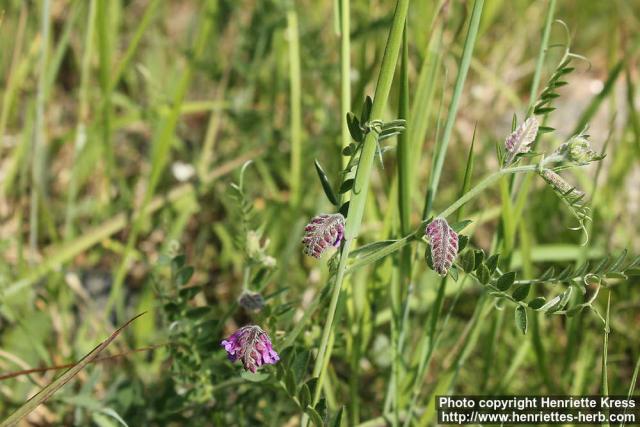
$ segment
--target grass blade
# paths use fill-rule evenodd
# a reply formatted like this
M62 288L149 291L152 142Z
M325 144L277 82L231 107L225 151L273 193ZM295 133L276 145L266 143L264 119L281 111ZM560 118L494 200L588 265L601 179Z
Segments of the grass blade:
M115 331L105 340L79 361L75 366L71 368L54 381L40 391L0 424L0 427L8 427L16 424L30 413L38 406L46 401L56 392L67 383L76 375L88 364L92 362L120 333L134 321L145 313L144 312L135 316Z
M484 0L475 0L466 39L464 44L462 57L455 84L452 98L442 138L439 142L433 160L433 167L431 171L430 182L428 190L426 216L430 214L439 183L442 170L447 149L457 114L461 95L469 68L479 26L483 8Z

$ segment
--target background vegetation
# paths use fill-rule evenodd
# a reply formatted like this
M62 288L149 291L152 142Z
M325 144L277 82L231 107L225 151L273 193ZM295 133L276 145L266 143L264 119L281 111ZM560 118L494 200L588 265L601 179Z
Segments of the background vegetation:
M359 116L366 94L373 97L396 2L361 0L342 1L4 0L0 4L0 371L0 418L6 418L62 371L50 368L15 376L11 372L75 363L134 315L146 311L69 383L21 421L33 425L298 425L303 417L348 425L426 424L434 423L433 395L438 393L497 394L633 394L640 360L640 296L637 277L610 274L593 303L593 308L570 317L530 311L526 335L514 323L514 304L492 296L470 276L442 281L424 262L424 242L350 272L344 284L338 319L328 338L334 349L320 390L311 375L329 307L331 262L304 257L300 243L306 222L316 214L335 210L326 198L313 165L316 158L337 190L343 165L342 147L352 141L343 114L349 110ZM518 279L538 278L552 266L557 271L606 258L609 271L617 271L616 258L623 250L640 255L640 121L637 90L640 1L488 0L473 15L474 1L413 1L409 6L405 44L381 119L406 118L408 127L400 140L383 140L383 162L375 159L356 248L368 243L405 236L422 222L429 187L434 200L426 212L440 212L483 177L499 169L495 149L511 131L514 113L519 124L549 79L570 39L570 50L589 59L574 62L545 125L557 129L539 139L538 151L550 151L589 124L593 149L607 153L604 161L562 175L585 192L593 220L586 246L562 200L539 178L491 186L456 216L474 221L464 230L473 248L502 254L500 268L515 271ZM251 376L227 360L219 341L246 323L258 324L269 333L282 361ZM557 280L533 286L528 297L555 297L571 284ZM237 304L242 291L261 292L267 305L258 312ZM465 50L471 55L466 79L459 73Z

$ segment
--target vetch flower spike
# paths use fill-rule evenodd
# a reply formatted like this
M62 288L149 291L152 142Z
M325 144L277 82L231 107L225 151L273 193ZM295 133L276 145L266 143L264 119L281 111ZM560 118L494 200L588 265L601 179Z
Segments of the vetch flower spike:
M529 152L538 132L539 124L534 115L524 122L512 133L505 139L505 147L507 154L505 161L505 167L512 163L515 157L520 154Z
M313 218L305 228L305 233L302 242L304 249L304 253L315 258L320 258L323 253L331 247L339 247L344 237L344 232L345 220L342 214L338 213L336 214L322 214Z
M430 244L434 270L442 276L446 276L454 261L458 252L458 235L448 224L444 218L436 218L427 225L425 232Z
M254 325L247 325L234 332L231 336L221 342L221 346L225 348L229 360L233 362L237 360L241 360L245 370L255 373L259 367L265 364L275 364L279 359L279 355L273 350L271 341L267 333L258 326Z

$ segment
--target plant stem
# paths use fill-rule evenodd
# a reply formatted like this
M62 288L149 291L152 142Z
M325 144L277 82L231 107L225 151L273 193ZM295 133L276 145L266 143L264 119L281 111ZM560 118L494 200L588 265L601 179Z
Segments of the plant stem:
M351 246L357 235L363 216L373 161L377 146L377 133L369 132L365 139L357 169L345 230L345 239L340 256L340 260L325 324L313 371L313 376L319 376L315 395L313 400L314 404L318 402L322 388L323 375L319 377L326 359L331 356L327 351L329 338L334 328L334 320L345 274L348 257ZM371 114L371 119L377 119L381 117L388 98L399 53L404 25L407 13L409 0L398 0L390 32L384 54L375 93Z
M38 200L45 195L45 154L44 149L45 137L44 108L45 100L46 70L48 58L50 25L50 0L44 0L42 4L41 29L42 44L41 45L38 83L36 103L36 109L35 132L33 143L32 186L31 193L30 230L29 239L31 255L31 260L34 260L35 253L37 249L38 235Z
M287 12L287 27L289 47L290 108L291 116L290 130L291 148L290 171L290 187L291 191L290 202L291 206L297 207L300 200L301 164L302 144L301 103L301 77L300 62L299 39L298 21L296 12L293 8Z
M444 129L444 133L434 157L434 162L431 174L427 198L427 214L429 214L437 191L447 149L452 132L456 117L460 99L470 64L484 4L484 0L475 0L468 30L465 42L459 70L456 79L453 95Z
M506 168L496 172L486 177L478 184L458 199L452 204L436 216L445 218L449 216L459 209L465 204L482 193L487 188L496 182L503 176L509 174L534 172L538 169L539 165L527 165L515 167ZM351 273L355 270L390 255L403 248L418 238L426 222L422 222L418 229L361 259L354 262L346 269L346 273Z
M448 207L436 216L446 218L462 206L472 199L489 186L496 182L501 177L505 175L510 174L535 171L540 167L536 164L532 165L526 165L502 169L486 177L478 184Z
M391 281L390 294L392 318L391 325L392 353L392 371L389 383L385 405L393 404L393 426L400 425L401 369L403 362L402 358L403 316L403 295L408 288L411 276L411 252L409 247L404 247L399 254L399 264L394 268L395 274ZM397 159L399 227L401 234L405 235L410 232L411 193L410 181L411 173L411 150L408 128L398 136ZM403 36L400 73L399 118L407 120L409 113L408 55L407 28L405 24Z
M542 70L546 56L546 52L547 52L551 26L553 22L554 13L556 5L556 0L550 0L547 12L539 53L537 58L535 70L532 83L530 90L529 105L526 116L531 115L536 101L541 77Z
M341 143L342 149L351 143L351 138L347 123L345 119L347 114L351 109L351 89L350 74L351 70L350 55L350 0L340 0L340 20L341 42L341 134ZM346 167L350 158L341 155L343 167Z

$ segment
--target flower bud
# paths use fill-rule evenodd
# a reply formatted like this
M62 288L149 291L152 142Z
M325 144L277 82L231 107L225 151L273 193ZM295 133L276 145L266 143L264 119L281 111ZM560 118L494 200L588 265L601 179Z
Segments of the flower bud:
M302 242L304 249L304 253L315 258L320 258L323 253L331 247L339 247L344 237L344 230L345 220L342 214L322 214L313 218L305 228L305 233Z
M260 293L256 292L252 292L244 291L238 299L238 304L242 307L248 310L255 311L259 311L264 307L265 303L264 299Z
M556 154L563 158L565 160L580 165L585 165L603 158L599 154L592 150L586 134L581 134L573 137L568 141L563 144L556 150Z
M425 234L429 241L434 270L442 276L445 276L453 264L458 252L458 235L448 224L444 218L436 218L426 227Z

